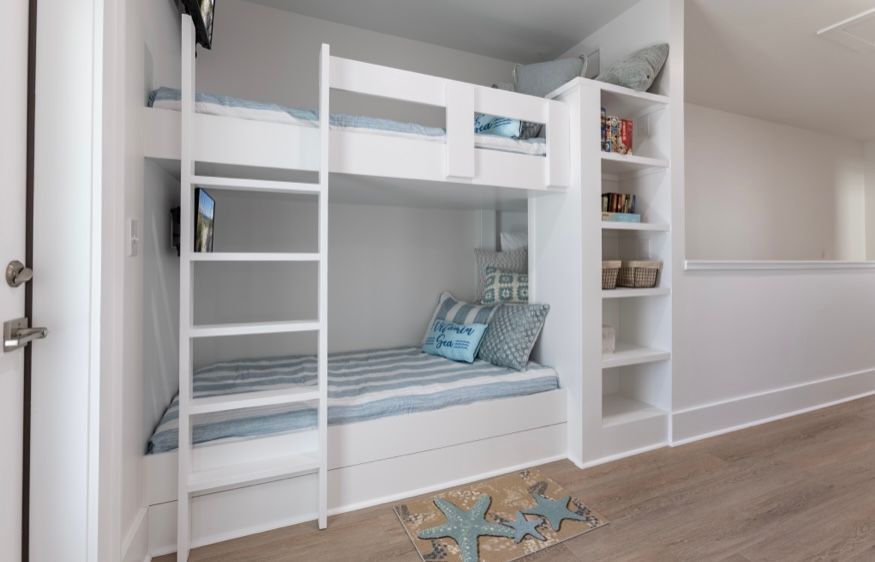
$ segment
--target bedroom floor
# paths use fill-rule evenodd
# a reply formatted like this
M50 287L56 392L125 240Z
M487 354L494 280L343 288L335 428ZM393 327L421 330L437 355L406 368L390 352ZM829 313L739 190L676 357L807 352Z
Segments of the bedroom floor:
M875 561L875 396L674 449L668 448L586 470L578 470L567 460L543 466L542 471L610 520L610 525L528 557L533 562L601 560L710 560L732 562L790 560ZM420 559L388 504L330 518L328 529L319 533L313 522L195 549L191 561L351 561L416 562ZM156 558L156 562L171 562L175 557Z

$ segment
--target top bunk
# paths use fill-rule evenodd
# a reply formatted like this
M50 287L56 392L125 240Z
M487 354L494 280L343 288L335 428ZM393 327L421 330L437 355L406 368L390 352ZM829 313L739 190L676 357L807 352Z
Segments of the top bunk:
M328 169L331 173L375 178L456 184L460 190L465 184L539 192L562 191L570 185L570 123L568 107L564 102L333 56L323 44L320 83L320 104L328 104L328 91L337 90L444 109L445 126L441 128L342 114L331 114L330 121ZM320 112L198 93L194 102L192 159L199 164L305 172L318 171L320 160ZM150 95L150 105L144 108L144 157L168 161L180 160L181 92L161 87ZM543 137L523 140L475 132L475 117L480 114L545 125Z

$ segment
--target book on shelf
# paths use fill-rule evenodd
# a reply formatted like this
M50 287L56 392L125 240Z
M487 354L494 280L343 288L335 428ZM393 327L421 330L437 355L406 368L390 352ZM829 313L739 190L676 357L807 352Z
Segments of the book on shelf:
M634 125L632 120L607 115L607 109L601 108L601 143L603 152L611 152L625 155L632 154L633 150L634 136Z
M601 209L603 213L621 213L634 214L637 210L637 196L633 194L614 193L610 192L602 194L602 200Z
M632 213L602 212L602 222L613 222L636 223L641 223L641 214Z

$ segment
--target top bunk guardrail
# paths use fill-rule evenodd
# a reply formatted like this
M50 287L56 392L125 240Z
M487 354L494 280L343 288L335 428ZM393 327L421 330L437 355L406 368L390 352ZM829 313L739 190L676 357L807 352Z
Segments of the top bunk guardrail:
M568 107L562 102L339 57L331 56L327 45L323 45L321 56L329 58L328 82L331 89L445 108L445 135L429 136L393 132L333 122L330 135L329 166L331 172L358 175L429 181L464 183L542 191L562 190L570 185L570 121ZM246 106L236 113L226 106L210 111L208 102L198 101L194 121L194 159L198 162L235 166L314 171L319 167L319 148L318 119L309 121L291 118L275 122L256 115ZM172 104L145 108L144 131L144 157L165 160L179 160L179 113ZM546 133L537 153L526 149L526 142L475 134L474 117L479 113L544 124Z

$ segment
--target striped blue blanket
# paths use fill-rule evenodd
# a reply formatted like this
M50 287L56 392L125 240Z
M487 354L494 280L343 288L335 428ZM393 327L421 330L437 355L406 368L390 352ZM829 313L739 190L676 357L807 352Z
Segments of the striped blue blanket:
M523 372L512 371L479 360L472 364L465 364L422 353L418 347L401 348L330 354L329 360L329 424L347 423L431 410L498 398L527 395L557 389L559 385L555 371L532 362ZM260 391L299 385L316 385L316 357L311 355L221 362L196 370L193 379L194 398L252 391ZM316 426L316 410L314 404L295 404L217 413L195 417L192 440L196 444L223 439L252 437L311 428ZM178 395L168 407L148 443L147 453L160 453L175 449L178 444Z

